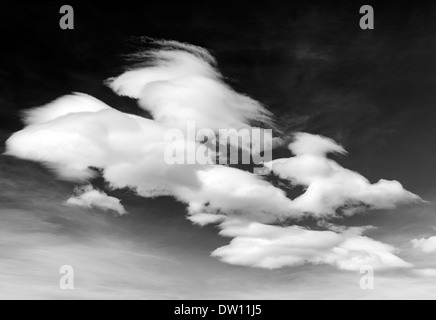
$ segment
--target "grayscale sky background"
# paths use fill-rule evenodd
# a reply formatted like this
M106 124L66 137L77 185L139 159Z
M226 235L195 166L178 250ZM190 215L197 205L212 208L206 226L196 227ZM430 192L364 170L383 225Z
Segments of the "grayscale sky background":
M122 111L146 116L131 99L118 97L102 81L118 74L124 66L123 55L135 50L135 37L143 36L187 42L209 49L217 59L219 68L233 87L264 103L275 115L280 129L286 137L297 130L335 138L350 154L333 158L345 167L355 170L374 183L381 178L400 181L406 189L420 196L430 203L404 206L394 210L377 211L333 221L347 226L375 225L367 235L400 248L399 256L421 269L436 268L436 253L424 253L412 248L411 239L436 236L436 146L434 142L436 135L436 3L390 1L318 1L267 1L257 4L249 0L231 4L185 2L175 5L162 1L109 3L74 1L69 2L75 10L75 30L65 31L59 29L59 2L49 1L42 3L5 1L0 12L0 32L2 41L0 73L0 124L1 152L7 138L22 127L19 115L21 110L45 104L62 95L75 91L87 93ZM436 298L436 278L420 276L404 270L376 272L375 290L361 290L359 286L360 274L322 265L267 270L228 265L210 256L210 252L228 243L230 239L219 236L214 226L199 228L186 219L185 206L171 198L144 199L123 191L107 192L121 199L130 215L118 217L99 211L64 206L64 201L71 195L75 184L56 179L43 165L0 155L0 298L225 299L332 299ZM69 292L59 290L60 265L71 265L75 268L76 290ZM372 4L375 11L375 30L364 31L359 28L359 7L364 4ZM275 157L289 154L284 148L276 152Z

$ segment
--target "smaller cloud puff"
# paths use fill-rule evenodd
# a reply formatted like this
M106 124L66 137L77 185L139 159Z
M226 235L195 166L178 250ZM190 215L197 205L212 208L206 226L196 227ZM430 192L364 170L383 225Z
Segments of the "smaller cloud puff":
M432 236L434 237L427 238L415 239L411 241L413 245L414 248L417 249L421 250L422 252L429 253L436 253L436 236Z
M345 149L333 140L329 138L302 132L294 134L294 141L287 147L296 155L303 155L325 156L329 153L336 153L345 154L347 153Z
M226 216L222 215L203 213L199 213L201 214L195 214L188 217L188 221L189 220L195 224L200 226L204 226L210 224L220 223L226 219Z
M66 202L67 205L78 206L88 208L95 208L100 209L104 211L110 211L118 213L120 215L124 215L128 213L123 206L120 200L114 197L109 196L105 193L99 190L94 189L91 185L88 185L83 187L78 187L75 191L76 195L69 198Z

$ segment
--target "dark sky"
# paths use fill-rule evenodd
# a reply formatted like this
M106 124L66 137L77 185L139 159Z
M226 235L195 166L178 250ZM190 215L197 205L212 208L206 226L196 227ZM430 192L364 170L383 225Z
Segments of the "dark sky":
M140 49L138 38L143 36L187 42L207 48L217 58L219 69L234 88L262 102L275 114L278 126L285 137L298 130L329 136L342 144L351 154L337 158L344 167L355 170L375 182L380 178L399 180L406 188L428 200L436 199L436 147L434 140L436 133L436 3L389 1L264 1L257 4L253 1L222 2L158 1L122 2L68 1L75 11L75 30L59 29L59 9L65 2L49 1L2 1L0 15L1 56L0 73L0 135L2 142L22 127L19 116L21 110L47 103L60 96L75 91L87 93L125 112L142 114L133 100L119 97L103 84L104 80L120 73L125 65L123 55ZM252 271L245 275L243 270L207 260L207 254L219 243L229 242L216 236L216 230L193 227L179 213L185 210L166 199L158 203L124 196L128 210L138 212L145 206L152 217L158 210L171 212L157 220L146 216L129 218L116 227L105 221L87 217L73 228L67 222L75 214L87 216L79 210L65 209L28 199L47 197L47 193L34 191L40 187L50 191L49 200L61 202L74 185L51 180L49 172L39 166L2 158L2 188L10 191L0 199L4 208L34 213L21 219L26 225L41 212L65 210L56 219L52 216L42 219L56 229L50 236L61 234L63 226L78 233L69 236L73 239L95 239L85 225L95 225L99 233L113 232L119 238L132 243L129 248L135 253L140 243L153 243L157 252L165 246L165 254L179 261L167 267L169 273L180 272L177 263L193 268L196 257L217 274L217 278L210 280L219 292L214 297L226 296L228 288L222 289L215 281L231 286L233 279L240 279L242 288L236 296L243 296L244 290L260 294L271 289L266 282L255 288L248 282L265 276L277 285L271 293L278 296L289 289L280 285L282 277L292 277L297 273ZM375 30L360 30L359 7L371 3L375 12ZM432 209L426 208L414 213L423 220L418 224L403 211L401 220L411 224L410 235L428 220ZM385 213L377 222L388 229L401 228L400 222L390 223L390 215ZM177 237L157 235L153 228L143 229L151 220L162 230ZM94 244L100 251L115 243L113 237L104 242L100 237ZM201 291L201 282L209 276L202 268L194 289ZM177 236L190 248L180 255ZM13 197L14 192L29 195L23 203ZM198 248L194 246L206 233L209 239ZM184 287L192 275L183 271L185 278L180 286ZM21 170L27 172L28 179L16 178ZM186 296L186 292L179 288L173 296ZM77 242L70 252L82 252ZM303 279L294 286L299 287L311 280ZM20 229L16 222L11 223L11 230ZM107 264L107 256L96 263ZM117 265L115 270L124 270L125 265ZM184 227L171 227L171 221ZM178 285L178 277L169 277ZM49 243L50 239L43 238L41 243ZM128 237L126 229L136 236ZM311 275L316 278L320 274L316 271ZM142 262L132 268L140 269ZM13 216L10 210L4 217ZM161 268L158 262L153 270Z
M136 37L144 36L189 42L207 48L216 56L221 70L235 88L252 96L267 105L277 116L279 126L285 133L300 130L327 135L340 142L354 155L353 159L344 159L350 167L360 170L372 180L382 173L388 178L396 176L416 192L425 192L435 178L436 173L405 170L398 170L398 166L411 166L427 167L436 161L436 154L429 143L434 133L433 119L436 112L433 106L436 63L434 54L436 42L435 4L428 3L372 1L375 12L375 30L363 31L359 27L361 1L312 2L302 1L270 1L257 4L245 0L231 5L219 2L213 4L188 2L176 4L167 1L122 3L70 2L75 10L75 30L64 31L59 28L60 2L52 1L29 3L6 1L2 6L1 20L2 52L0 108L2 130L8 132L21 127L16 111L45 103L74 90L88 93L118 108L135 113L139 112L133 102L116 96L102 84L103 80L120 72L125 64L122 55L139 49Z

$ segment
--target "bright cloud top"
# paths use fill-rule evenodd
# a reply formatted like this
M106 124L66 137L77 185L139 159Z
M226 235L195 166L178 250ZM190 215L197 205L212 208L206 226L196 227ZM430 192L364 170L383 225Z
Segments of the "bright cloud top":
M111 211L116 213L120 215L124 215L128 213L127 212L121 203L119 199L109 196L104 192L99 190L95 190L92 186L89 185L76 189L76 195L69 198L66 202L67 206L68 205L78 206L88 208L96 208L105 211Z
M215 60L206 49L187 44L171 41L158 41L154 43L158 48L136 54L135 58L148 63L144 65L139 65L117 77L108 80L109 86L118 94L137 99L140 107L150 112L155 120L172 128L185 129L187 121L194 121L199 128L208 128L216 131L225 128L232 128L237 129L248 128L251 122L271 123L270 114L259 102L247 96L236 92L224 82L221 75L215 68Z
M26 120L29 125L24 129L11 136L6 143L6 154L25 159L37 161L48 164L63 178L77 180L85 180L93 177L95 173L90 167L105 169L109 166L121 163L129 163L146 157L152 147L152 143L163 141L164 129L151 120L119 112L94 98L84 94L75 94L63 97L43 107L28 112Z
M42 124L64 116L80 113L84 113L89 112L94 113L105 110L111 109L111 108L99 100L91 96L81 93L76 93L73 95L69 95L61 97L52 102L47 104L44 106L28 110L23 113L23 122L27 125Z
M395 255L396 248L361 235L365 228L345 228L343 232L323 231L310 230L297 226L282 227L238 220L228 220L220 224L221 235L234 238L229 244L214 251L212 255L218 257L228 263L237 265L258 267L270 269L280 268L286 266L297 266L307 263L316 264L327 264L335 266L343 270L359 270L363 266L371 265L374 269L399 268L407 268L412 266Z
M296 155L288 159L275 160L266 164L281 178L306 188L302 195L294 199L287 197L286 192L274 186L263 177L235 168L207 163L190 165L182 164L168 165L164 156L169 147L183 151L202 144L181 139L168 142L164 139L165 133L174 128L185 128L188 121L194 121L199 128L204 127L212 130L250 128L252 122L269 124L269 113L257 102L232 90L223 80L216 68L213 57L205 50L194 46L172 42L157 42L158 49L138 54L137 58L146 59L146 64L142 64L111 80L109 84L117 93L137 99L140 106L151 112L153 120L121 112L88 95L75 94L62 97L45 106L28 111L24 119L26 127L10 137L6 144L6 154L43 163L52 168L61 178L88 182L97 175L101 175L112 189L130 188L143 197L172 196L186 204L190 220L199 225L219 222L222 235L234 238L229 245L216 250L213 254L228 263L267 268L276 268L307 263L333 265L346 270L355 270L360 264L369 263L379 268L410 266L395 255L393 247L363 236L364 228L316 231L294 226L282 227L275 224L292 221L309 215L324 219L337 214L353 214L359 209L391 209L402 203L418 201L419 197L403 189L399 182L382 180L373 185L360 174L346 169L327 157L332 152L344 154L345 150L331 139L300 132L288 148ZM126 213L118 200L90 187L86 187L67 202L71 204L116 211L121 214Z
M76 94L61 98L46 106L29 112L37 120L21 131L14 134L7 142L7 154L25 159L39 161L54 169L63 178L77 180L87 180L99 173L92 168L101 169L103 176L113 189L131 188L144 197L152 197L170 195L189 204L192 212L202 209L214 212L222 210L229 214L249 214L270 221L286 215L290 210L291 200L287 198L285 192L271 185L258 176L241 170L217 165L168 165L164 160L165 149L171 144L183 149L188 147L190 142L184 141L165 142L163 137L166 129L153 120L122 113L100 102L99 108L95 108L95 99L83 94ZM80 101L81 105L78 113L74 108L74 101ZM66 111L68 107L72 108L70 112ZM42 119L48 120L41 123Z
M282 179L289 180L292 184L307 187L306 191L292 202L295 210L303 212L308 212L317 216L334 215L339 211L347 216L363 209L393 209L399 204L417 201L422 201L419 197L405 190L399 182L381 179L373 185L364 177L358 173L344 168L334 161L326 157L328 153L343 153L347 152L332 140L321 136L298 132L295 136L295 141L289 145L289 149L297 156L286 159L278 159L266 164L277 175Z
M415 239L411 241L414 247L415 248L420 250L425 253L436 253L436 236L432 236L434 237L427 238Z

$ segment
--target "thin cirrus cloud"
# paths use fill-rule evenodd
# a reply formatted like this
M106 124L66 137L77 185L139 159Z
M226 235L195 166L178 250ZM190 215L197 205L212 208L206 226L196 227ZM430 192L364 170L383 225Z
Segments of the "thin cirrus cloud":
M281 178L306 188L305 193L294 199L288 198L285 191L272 185L265 178L243 170L215 164L171 165L165 162L165 150L171 147L184 151L196 142L181 139L169 142L164 139L166 131L174 128L185 129L188 121L193 121L201 128L208 128L216 132L220 129L253 129L253 123L270 126L272 117L259 102L236 92L226 84L216 68L214 58L204 49L171 41L161 41L154 44L159 48L136 55L136 59L145 59L146 64L139 64L119 76L109 80L108 84L116 93L137 99L140 107L150 112L152 120L121 112L88 95L76 94L65 96L47 105L27 112L24 119L27 126L21 131L14 134L6 143L6 153L17 157L41 162L54 169L60 177L80 181L87 181L100 173L112 189L130 188L143 197L173 196L187 205L188 219L199 225L218 223L223 236L234 238L230 244L214 251L213 255L227 263L271 269L308 263L315 264L329 264L345 270L354 270L363 264L370 264L377 268L411 267L409 263L396 256L394 247L363 236L367 228L332 228L332 230L318 231L296 226L279 226L276 222L292 221L308 216L325 219L338 214L352 214L363 209L391 209L400 204L420 201L419 197L403 189L399 182L382 180L372 185L360 174L346 169L327 157L330 152L346 153L343 148L330 139L304 133L297 134L289 149L296 155L288 159L275 160L266 164ZM116 199L88 187L70 200L72 204L111 209L120 212L124 210Z

